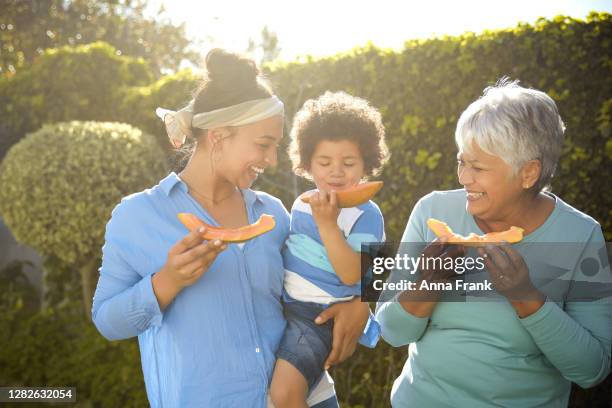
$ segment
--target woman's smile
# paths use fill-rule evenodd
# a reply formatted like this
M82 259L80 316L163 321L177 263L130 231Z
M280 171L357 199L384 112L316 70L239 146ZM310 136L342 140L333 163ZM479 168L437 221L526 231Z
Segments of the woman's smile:
M486 194L485 192L481 192L466 190L467 198L467 199L469 202L473 202L477 201L486 196Z
M250 177L254 180L256 180L259 175L264 173L265 169L266 168L254 166L250 166L249 169L249 173Z

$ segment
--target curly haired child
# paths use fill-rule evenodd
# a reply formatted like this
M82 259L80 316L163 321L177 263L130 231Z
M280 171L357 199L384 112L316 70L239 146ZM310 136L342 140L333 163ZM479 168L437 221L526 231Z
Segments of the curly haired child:
M305 398L326 371L324 366L332 348L332 321L317 326L313 321L320 312L334 303L348 301L361 293L361 243L384 241L384 223L382 213L376 204L370 201L353 208L338 208L336 193L358 184L369 176L377 175L389 156L385 141L385 133L380 113L365 100L342 92L327 92L316 99L308 100L295 115L291 133L290 155L295 173L314 182L317 188L311 195L309 205L296 198L291 211L290 233L283 252L285 275L283 298L287 327L277 352L277 360L270 390L270 396L276 408L307 406ZM379 337L379 326L371 317L359 342L373 348Z

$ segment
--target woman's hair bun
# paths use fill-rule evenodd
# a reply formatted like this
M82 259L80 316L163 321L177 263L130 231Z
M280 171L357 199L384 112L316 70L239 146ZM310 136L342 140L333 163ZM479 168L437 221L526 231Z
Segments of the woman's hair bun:
M259 71L254 61L239 54L229 52L223 49L215 48L208 52L205 61L207 74L194 94L194 113L206 112L234 105L251 100L272 97L272 90L259 75Z
M254 61L246 57L217 48L208 52L205 61L208 79L213 82L224 83L238 82L243 83L247 82L256 83L259 72L257 67Z

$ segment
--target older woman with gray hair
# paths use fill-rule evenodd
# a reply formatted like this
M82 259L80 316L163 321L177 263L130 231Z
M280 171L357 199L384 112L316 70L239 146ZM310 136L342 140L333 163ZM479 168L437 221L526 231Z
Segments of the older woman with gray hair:
M612 308L608 297L598 289L609 288L610 271L601 227L594 219L574 208L547 190L561 153L565 129L554 101L543 92L519 86L517 82L502 80L495 86L486 88L483 95L465 110L458 121L455 138L458 149L457 177L464 189L433 192L420 199L413 210L404 233L400 250L404 255L419 256L406 242L429 243L423 252L424 257L441 257L445 259L480 258L484 266L459 275L457 270L420 268L413 288L397 293L383 293L377 308L377 318L381 324L383 338L394 347L409 345L409 357L390 394L393 407L567 407L572 381L585 389L605 380L609 372L612 337ZM475 250L448 244L447 238L437 239L426 223L429 218L444 220L455 233L466 235L500 232L515 226L523 229L523 239L517 244L488 244ZM427 282L449 283L456 290L458 281L482 280L483 275L492 286L490 293L454 290L452 296L437 287L433 290ZM392 279L405 276L405 271L394 270Z

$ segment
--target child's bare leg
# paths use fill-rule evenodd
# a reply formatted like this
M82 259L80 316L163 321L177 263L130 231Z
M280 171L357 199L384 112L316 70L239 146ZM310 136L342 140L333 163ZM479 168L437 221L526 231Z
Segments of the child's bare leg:
M275 408L296 407L301 407L308 408L306 402L308 387L306 380L299 370L287 361L282 359L277 359L270 388L270 396L274 404Z

